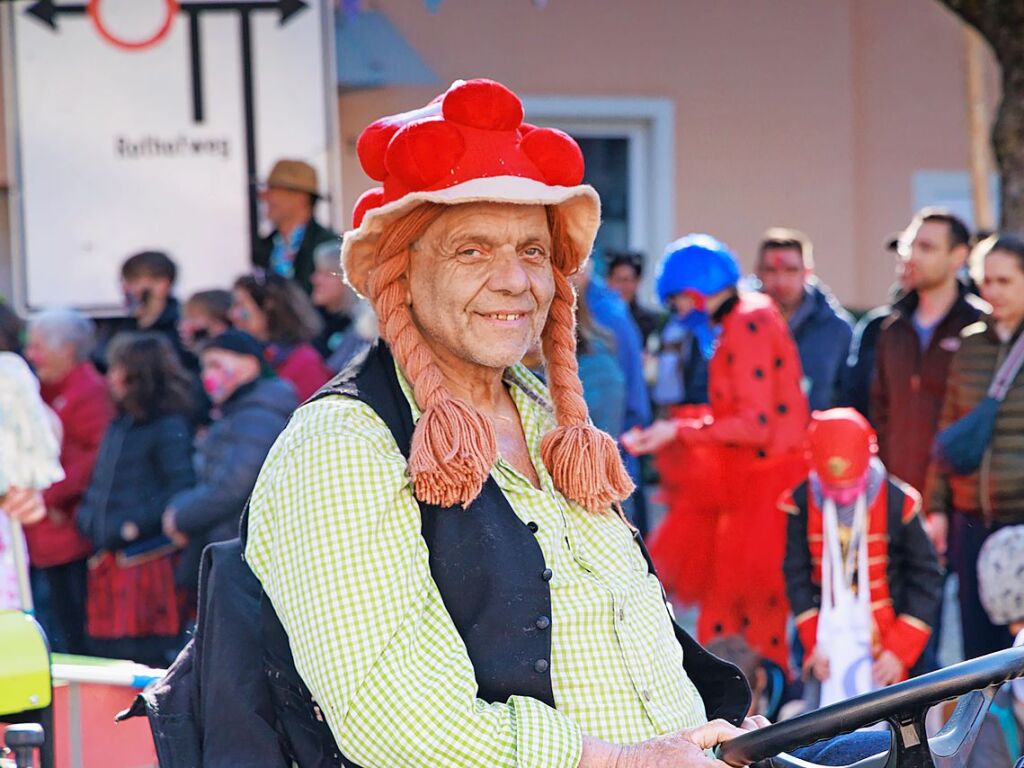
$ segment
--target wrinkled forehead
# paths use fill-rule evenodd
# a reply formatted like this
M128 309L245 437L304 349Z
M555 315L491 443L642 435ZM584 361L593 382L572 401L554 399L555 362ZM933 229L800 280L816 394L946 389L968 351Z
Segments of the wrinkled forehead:
M474 202L449 206L435 221L430 224L414 245L418 247L432 246L444 248L458 241L480 239L484 245L520 244L526 241L537 240L549 245L551 236L547 210L541 205L489 202Z

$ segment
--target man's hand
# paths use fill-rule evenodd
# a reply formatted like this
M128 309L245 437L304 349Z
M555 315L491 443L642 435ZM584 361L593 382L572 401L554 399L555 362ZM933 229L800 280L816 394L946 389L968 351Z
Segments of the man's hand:
M645 429L634 429L621 436L620 440L626 451L635 456L654 453L677 439L677 426L675 421L669 420L657 420Z
M743 728L738 728L722 720L716 720L695 728L685 729L669 735L654 738L629 747L620 747L589 738L584 739L583 755L578 768L729 768L729 764L706 756L705 750L710 749L749 730L753 730L768 724L767 720L759 715L745 720Z
M941 564L945 566L946 560L948 537L948 519L947 515L940 513L932 513L925 519L925 530L935 550Z
M804 664L804 668L809 671L819 682L823 682L829 678L830 674L829 658L816 647L814 651Z
M900 681L905 676L905 667L898 657L891 650L883 650L872 666L872 673L874 681L881 686L888 686Z
M184 548L188 542L188 537L177 529L175 521L175 515L176 511L173 507L169 507L164 512L162 518L162 526L164 534L179 548Z
M30 525L43 519L46 515L46 507L40 492L32 489L25 489L10 487L0 503L0 509L12 519L24 525Z

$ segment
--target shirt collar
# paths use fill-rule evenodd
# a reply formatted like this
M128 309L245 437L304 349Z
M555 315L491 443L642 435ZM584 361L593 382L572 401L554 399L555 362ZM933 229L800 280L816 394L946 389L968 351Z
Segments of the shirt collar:
M554 412L546 389L539 379L519 362L505 371L502 381L507 385L519 413L532 463L540 478L542 488L546 491L553 491L553 482L542 460L540 447L544 435L555 426ZM528 480L499 456L492 473L501 488L506 489L513 485L524 483L532 487ZM402 391L410 407L414 425L423 413L415 398L412 387L395 359L395 371Z
M280 245L285 247L290 251L296 251L300 246L304 237L307 226L307 224L301 224L295 228L287 239L284 236L280 231L276 231L273 236L273 241L275 245Z

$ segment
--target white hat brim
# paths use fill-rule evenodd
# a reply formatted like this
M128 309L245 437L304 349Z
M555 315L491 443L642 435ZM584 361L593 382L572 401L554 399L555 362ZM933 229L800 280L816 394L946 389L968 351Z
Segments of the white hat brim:
M548 185L532 179L515 176L499 176L473 179L441 190L412 192L399 199L368 211L359 227L346 233L343 240L342 257L346 280L357 293L366 296L366 281L373 268L378 239L390 224L422 203L437 203L451 205L479 202L491 202L527 205L554 205L561 209L568 237L573 241L579 260L575 265L565 265L567 275L577 271L590 254L600 223L600 200L595 188L585 184L569 187Z

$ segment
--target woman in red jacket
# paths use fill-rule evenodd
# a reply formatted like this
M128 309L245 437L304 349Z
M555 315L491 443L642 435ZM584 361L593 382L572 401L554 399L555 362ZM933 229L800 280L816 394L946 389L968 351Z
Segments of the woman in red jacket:
M651 541L651 551L667 588L699 603L698 639L703 643L722 635L741 634L755 650L784 669L789 669L785 627L788 612L782 569L787 521L776 505L780 495L805 477L804 434L809 418L807 400L801 388L802 368L785 322L770 299L760 294L738 294L739 270L734 257L723 244L706 235L691 235L669 245L658 279L658 289L678 313L704 312L721 333L709 365L710 411L700 418L674 418L655 422L649 428L625 436L626 447L637 453L663 453L668 460L658 462L667 486L674 490L668 500L670 515Z
M322 320L308 297L296 283L274 274L259 272L238 278L234 286L232 307L229 314L235 327L250 334L265 344L266 359L280 378L287 380L294 385L300 403L308 398L334 375L311 343L322 327Z
M85 653L86 561L92 550L92 543L78 531L75 522L79 506L90 481L102 437L113 416L113 407L104 380L89 360L95 342L93 321L72 310L58 309L37 314L29 323L26 355L40 380L43 399L59 416L63 433L60 459L66 478L50 487L42 494L48 512L43 520L25 527L31 562L45 574L49 585L53 607L70 653Z

